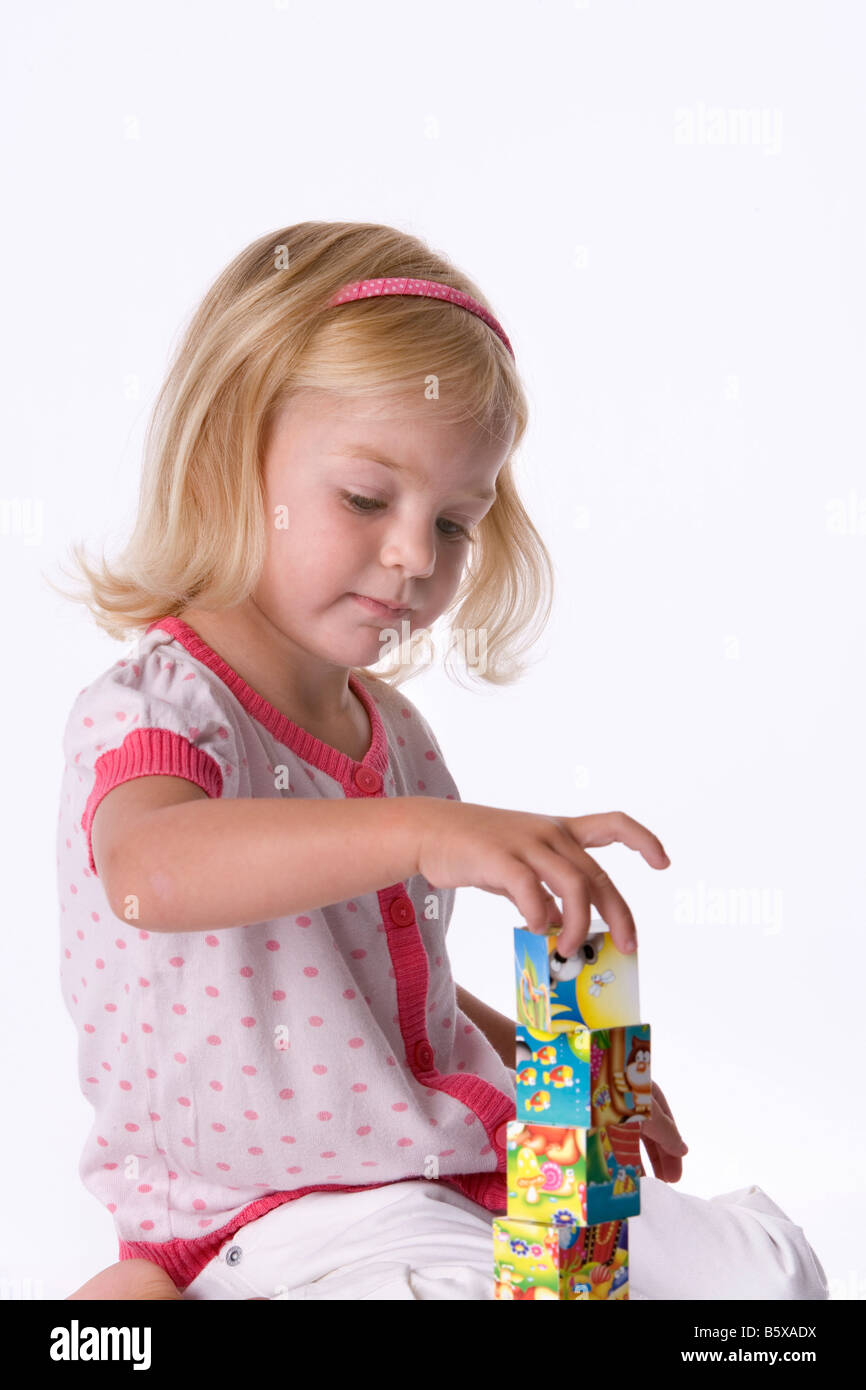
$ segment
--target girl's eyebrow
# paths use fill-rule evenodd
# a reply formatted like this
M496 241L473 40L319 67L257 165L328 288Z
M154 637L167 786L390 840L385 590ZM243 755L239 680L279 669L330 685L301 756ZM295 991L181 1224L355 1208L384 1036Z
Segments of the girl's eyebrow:
M331 452L343 456L362 457L410 477L418 481L424 481L422 473L417 469L389 458L373 448L362 444L357 445L347 444ZM495 489L489 489L476 491L466 495L484 501L490 501L495 499L496 495Z

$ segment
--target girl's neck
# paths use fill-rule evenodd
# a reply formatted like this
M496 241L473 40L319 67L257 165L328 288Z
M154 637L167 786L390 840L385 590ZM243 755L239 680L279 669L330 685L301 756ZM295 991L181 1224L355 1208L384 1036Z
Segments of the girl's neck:
M369 721L365 710L348 685L348 667L342 672L332 666L324 667L319 680L299 679L300 662L293 644L270 623L256 606L248 601L246 605L215 611L188 606L178 614L217 655L253 689L288 719L335 747L340 747L334 736L356 748L365 737L364 752L370 739Z

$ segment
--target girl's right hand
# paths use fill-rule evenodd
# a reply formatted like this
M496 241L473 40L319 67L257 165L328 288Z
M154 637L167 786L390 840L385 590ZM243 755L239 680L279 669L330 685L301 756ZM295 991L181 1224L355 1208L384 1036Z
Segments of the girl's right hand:
M510 898L529 929L540 934L561 926L557 950L563 957L574 953L589 934L591 902L609 929L619 951L635 950L638 936L631 911L608 875L584 849L620 842L640 852L652 868L663 869L671 863L659 839L643 825L621 811L576 817L556 817L433 798L423 798L418 870L434 888L476 887ZM562 912L545 884L562 900Z

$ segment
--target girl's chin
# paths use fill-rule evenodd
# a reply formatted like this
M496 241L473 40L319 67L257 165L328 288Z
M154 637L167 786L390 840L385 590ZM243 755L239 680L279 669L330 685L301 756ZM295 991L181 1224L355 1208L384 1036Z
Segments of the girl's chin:
M404 659L409 661L411 652L409 631L403 632L398 623L391 626L376 623L366 624L362 622L351 637L347 638L344 649L348 665L364 665L371 666L390 658L405 645Z

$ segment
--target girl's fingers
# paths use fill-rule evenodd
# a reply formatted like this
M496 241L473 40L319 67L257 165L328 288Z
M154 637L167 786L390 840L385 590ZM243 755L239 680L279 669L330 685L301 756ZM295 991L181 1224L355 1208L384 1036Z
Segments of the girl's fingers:
M683 1140L670 1107L658 1083L652 1080L651 1084L652 1104L652 1112L650 1118L642 1120L641 1127L642 1135L647 1136L650 1141L657 1141L671 1154L675 1156L687 1152L688 1147Z
M625 813L619 811L575 817L560 817L563 824L582 848L602 847L618 841L641 853L652 868L667 868L670 861L660 840L646 827Z
M613 942L620 951L627 953L637 947L637 932L630 909L605 870L585 851L584 846L602 847L618 841L639 851L652 867L665 868L670 862L660 840L646 827L621 811L578 817L553 818L551 844L554 851L575 866L587 879L589 897L610 929ZM571 955L584 941L589 930L589 907L584 907L585 893L572 887L569 903L564 903L561 955ZM564 899L561 884L565 877L560 869L559 881L546 876L545 881Z
M651 1080L651 1093L653 1105L653 1110L656 1114L659 1108L673 1120L673 1114L670 1105L657 1081Z
M597 907L599 914L610 929L612 939L618 950L626 952L636 947L637 933L630 909L606 872L563 831L550 845L541 848L534 856L534 866L539 874L563 902L563 924L557 949L562 956L574 954L589 933L592 903Z
M671 1117L658 1108L654 1106L651 1118L642 1120L641 1127L642 1133L650 1139L657 1142L669 1152L675 1153L682 1148L682 1141L675 1123Z
M656 1143L648 1137L642 1132L641 1137L641 1141L646 1149L655 1177L663 1178L663 1163L659 1149Z
M554 930L562 925L563 921L562 912L560 908L552 894L545 893L548 924L548 930Z
M678 1182L682 1176L682 1161L679 1156L670 1154L653 1141L642 1135L642 1141L647 1151L655 1177L667 1182Z
M570 858L565 857L549 846L539 848L534 856L533 869L562 902L561 921L557 949L563 956L573 954L588 935L591 914L591 903L595 901L592 885L588 876L577 867Z
M492 890L509 898L514 904L528 929L535 934L547 934L562 916L550 893L545 889L536 872L527 864L518 861L510 864L504 875L504 883L501 888Z

